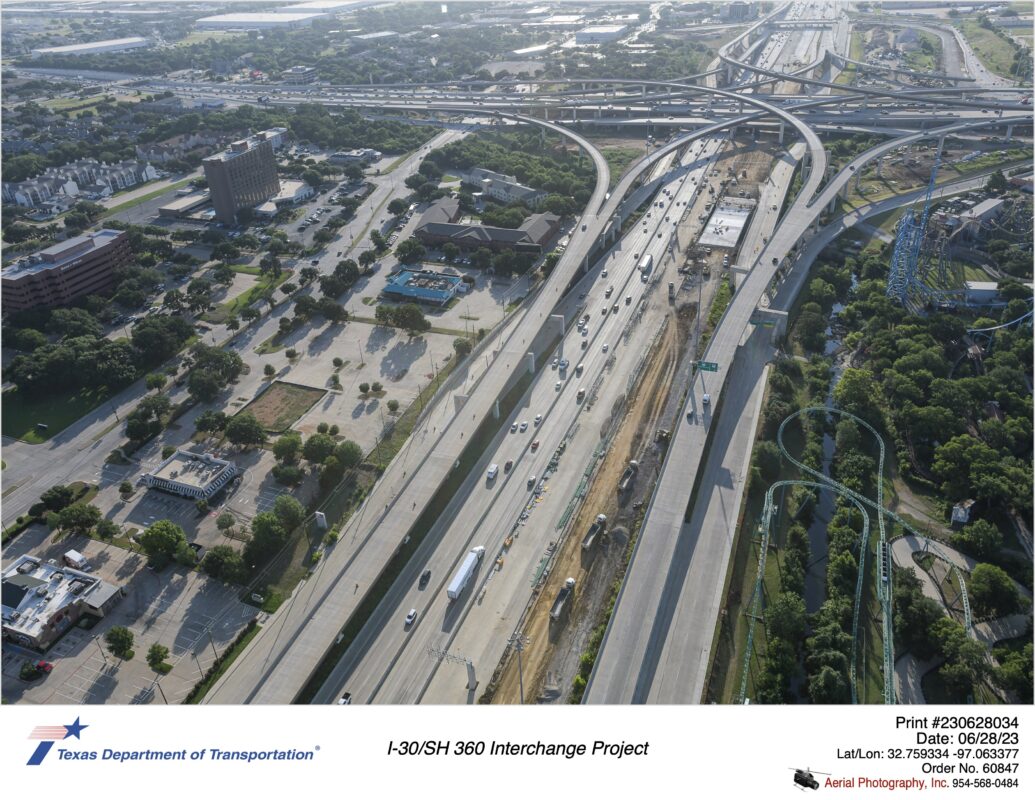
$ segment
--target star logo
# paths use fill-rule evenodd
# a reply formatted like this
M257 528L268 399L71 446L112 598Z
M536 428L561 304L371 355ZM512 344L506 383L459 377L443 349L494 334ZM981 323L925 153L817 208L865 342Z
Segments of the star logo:
M81 739L80 733L89 726L81 724L79 716L73 723L64 725L50 726L36 726L28 738L32 740L40 740L37 747L26 764L34 767L40 765L53 746L54 742L73 737Z

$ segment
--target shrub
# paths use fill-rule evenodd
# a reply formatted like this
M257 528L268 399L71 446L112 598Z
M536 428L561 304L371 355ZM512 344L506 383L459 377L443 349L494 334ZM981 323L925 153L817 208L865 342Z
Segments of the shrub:
M371 387L369 383L363 382L359 386L360 393L365 395L369 392Z

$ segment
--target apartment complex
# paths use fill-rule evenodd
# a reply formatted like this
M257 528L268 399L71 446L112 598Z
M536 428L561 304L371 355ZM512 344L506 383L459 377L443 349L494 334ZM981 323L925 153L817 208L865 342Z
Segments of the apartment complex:
M15 262L0 272L3 295L3 310L7 312L33 308L65 305L80 296L103 293L112 287L114 269L130 262L132 256L127 233L117 230L103 229L98 231L71 238Z
M279 193L280 188L274 151L273 132L264 131L249 138L232 143L227 150L204 159L203 164L217 218L224 223L233 224L240 209L255 207Z

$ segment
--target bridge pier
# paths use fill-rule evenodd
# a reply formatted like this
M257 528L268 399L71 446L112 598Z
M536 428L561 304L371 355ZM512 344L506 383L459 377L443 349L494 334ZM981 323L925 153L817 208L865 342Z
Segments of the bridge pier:
M535 352L529 351L526 356L528 367L528 371L531 375L535 373ZM498 400L497 402L497 408L498 406Z
M786 124L784 120L781 119L779 126L779 135L778 140L781 145L784 143L785 131Z
M500 404L498 399L494 402L493 409L493 418L498 420L501 416Z
M810 151L806 150L802 163L802 182L807 181L812 165L812 161Z
M577 107L573 106L571 110L572 112L572 122L577 122Z
M1006 132L1006 142L1010 142L1012 139L1014 125L1010 124L1012 125L1007 125Z

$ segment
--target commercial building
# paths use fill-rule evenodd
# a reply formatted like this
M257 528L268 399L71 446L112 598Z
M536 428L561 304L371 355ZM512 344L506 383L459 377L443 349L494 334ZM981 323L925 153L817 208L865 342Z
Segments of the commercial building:
M531 188L518 182L515 177L480 168L473 168L463 178L463 182L478 188L484 193L498 201L507 204L515 202L520 202L531 208L539 208L547 196L547 192Z
M280 192L270 200L257 206L255 210L257 215L265 217L272 217L283 207L301 203L315 195L315 189L306 182L297 180L283 180L281 184Z
M0 589L0 608L3 637L22 646L44 651L86 614L101 618L107 615L125 594L122 589L80 570L43 561L28 555L22 555L3 572Z
M284 81L290 84L310 84L316 82L318 75L317 68L299 65L290 68L286 69L281 73Z
M276 9L276 13L315 13L328 14L350 10L372 4L373 0L311 0L307 1L293 4Z
M357 41L369 43L371 42L376 43L397 38L401 35L395 31L387 30L357 35L351 38Z
M3 296L3 310L7 312L33 308L66 305L76 298L87 295L104 293L113 286L112 272L115 268L130 263L132 257L127 234L122 231L103 229L96 232L74 237L19 260L4 268L0 274Z
M205 191L188 194L177 198L158 209L159 216L169 218L181 218L188 217L210 201L210 193Z
M757 12L754 2L746 2L743 0L734 0L724 4L720 10L720 16L724 19L734 21L740 21L754 18Z
M278 29L294 29L311 26L316 19L322 18L327 15L320 13L309 12L297 13L257 13L230 13L201 18L196 21L197 27L202 30L247 30Z
M982 201L960 215L961 230L960 235L974 239L979 236L982 223L991 222L998 218L1003 211L1004 203L1002 199L990 198Z
M613 41L621 37L629 28L624 25L597 25L584 28L575 34L575 41L577 45L588 45L601 44Z
M208 182L216 217L222 222L231 224L235 222L237 212L244 208L252 208L276 196L280 190L271 132L263 132L249 138L232 143L229 149L203 160L205 175Z
M463 282L459 276L437 273L431 270L414 271L404 270L389 278L382 292L390 299L411 301L440 306L445 305L456 296Z
M178 450L152 471L142 475L139 481L148 487L191 499L209 499L241 472L233 462L217 458L209 454Z
M351 164L353 163L366 164L375 162L381 159L383 154L379 151L369 148L360 148L347 151L339 151L334 153L327 158L328 162L334 164Z
M460 217L460 208L459 199L454 197L443 197L433 203L422 215L419 221L420 226L431 223L455 223Z
M500 228L488 226L429 221L425 222L423 216L413 235L425 245L436 247L451 242L462 249L475 250L483 247L492 251L512 250L519 253L541 254L544 245L558 232L560 219L557 215L545 213L532 215L517 229Z
M122 38L78 44L39 48L31 50L31 57L36 57L57 55L62 56L77 56L100 53L116 52L147 47L151 44L150 40L144 37L127 37Z

